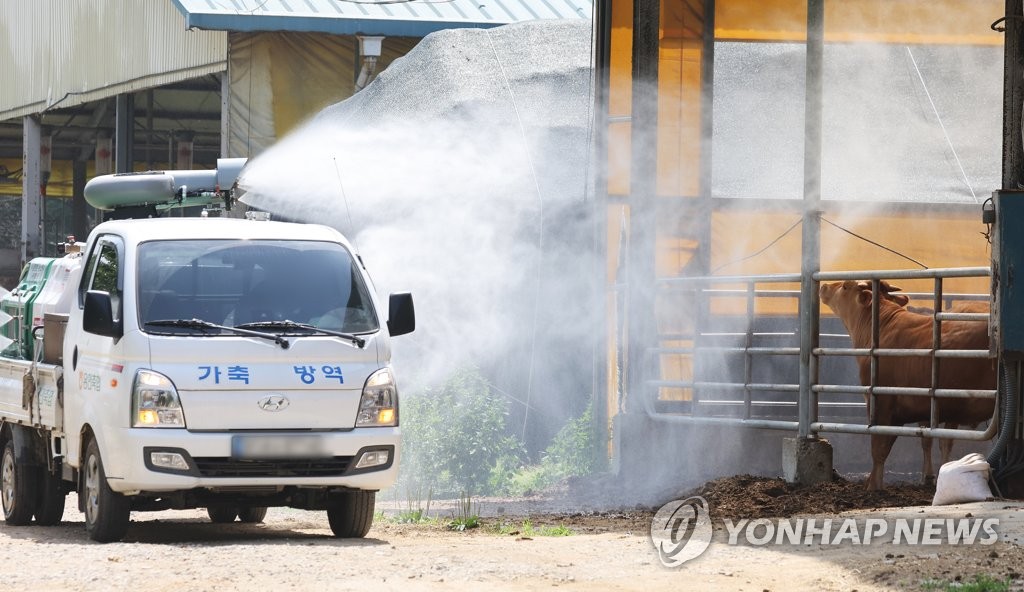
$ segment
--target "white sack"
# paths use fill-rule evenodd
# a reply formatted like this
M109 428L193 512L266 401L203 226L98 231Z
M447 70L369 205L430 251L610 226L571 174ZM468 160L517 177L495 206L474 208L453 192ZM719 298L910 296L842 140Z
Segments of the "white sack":
M960 459L943 464L939 470L936 482L936 491L932 505L937 506L968 502L983 501L993 496L988 484L990 471L990 465L980 453L972 453Z

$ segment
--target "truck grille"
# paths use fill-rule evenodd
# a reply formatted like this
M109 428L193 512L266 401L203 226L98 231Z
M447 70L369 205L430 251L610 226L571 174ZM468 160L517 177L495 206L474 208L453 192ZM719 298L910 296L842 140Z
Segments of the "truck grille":
M193 457L201 477L322 477L343 475L348 468L353 457L349 456L338 456L330 458L311 460L282 459L278 460L242 460L225 457Z

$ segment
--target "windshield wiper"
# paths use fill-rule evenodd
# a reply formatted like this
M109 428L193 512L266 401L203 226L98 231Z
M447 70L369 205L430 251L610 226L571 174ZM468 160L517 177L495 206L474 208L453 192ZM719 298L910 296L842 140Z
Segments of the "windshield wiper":
M279 335L271 334L255 331L247 330L243 328L226 326L217 324L200 319L194 318L192 319L166 319L146 321L145 325L158 326L181 327L203 330L216 329L231 332L236 334L263 338L271 340L280 345L284 349L290 348L290 342L285 338Z
M288 320L280 320L278 321L265 321L245 323L237 326L236 328L259 328L293 330L300 329L338 337L346 339L350 341L361 349L365 344L366 340L354 334L325 329L306 323L300 323Z

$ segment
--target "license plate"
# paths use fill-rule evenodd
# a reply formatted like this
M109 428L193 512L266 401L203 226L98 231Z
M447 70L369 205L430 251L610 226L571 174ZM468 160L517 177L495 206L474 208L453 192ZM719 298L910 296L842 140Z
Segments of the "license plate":
M232 436L232 458L241 459L284 459L307 458L323 458L329 456L324 445L322 437L315 435L286 435L275 436L261 435L257 436Z

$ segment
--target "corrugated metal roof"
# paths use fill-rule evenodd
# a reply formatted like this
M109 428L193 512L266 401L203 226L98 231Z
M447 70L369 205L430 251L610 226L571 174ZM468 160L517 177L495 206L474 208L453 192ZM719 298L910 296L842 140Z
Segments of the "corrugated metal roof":
M172 0L184 16L187 27L196 29L238 31L290 31L422 37L437 30L464 27L492 27L516 22L541 19L591 18L594 0L385 0L377 2L370 0Z
M34 0L30 2L0 2L0 28L8 37L0 45L0 121L53 109L67 108L119 94L190 79L226 69L227 35L219 32L189 32L182 29L179 16L167 2L108 0L91 0L87 2L68 2L64 0Z

